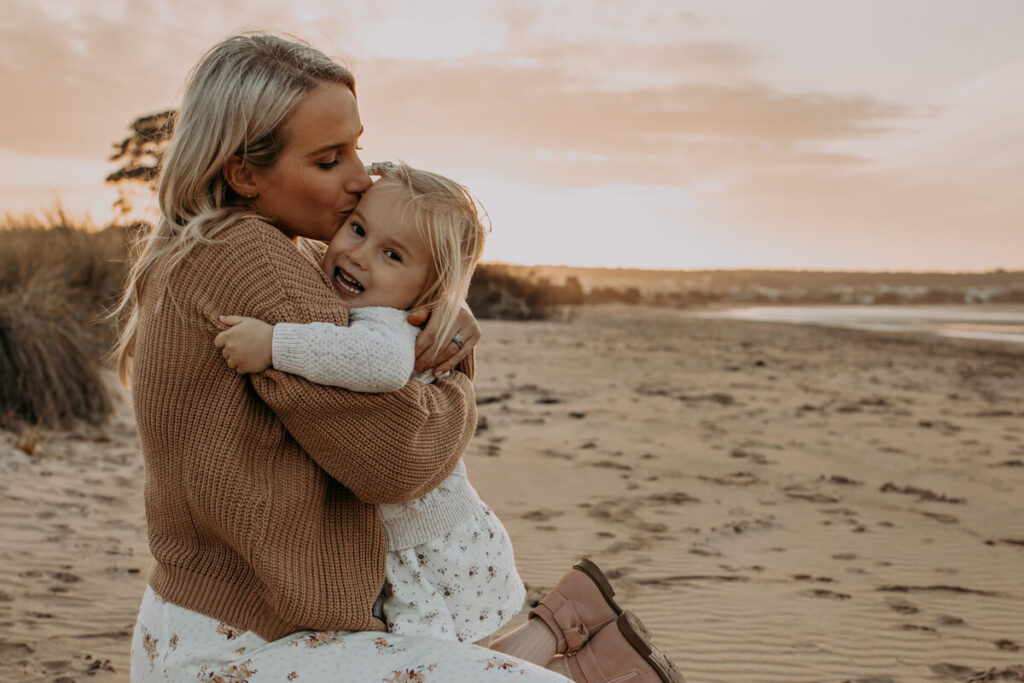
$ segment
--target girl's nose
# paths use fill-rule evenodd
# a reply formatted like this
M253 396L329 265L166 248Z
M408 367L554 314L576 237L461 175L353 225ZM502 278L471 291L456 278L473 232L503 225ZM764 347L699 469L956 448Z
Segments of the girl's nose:
M365 244L360 244L349 251L348 258L354 265L361 269L366 269L366 249Z

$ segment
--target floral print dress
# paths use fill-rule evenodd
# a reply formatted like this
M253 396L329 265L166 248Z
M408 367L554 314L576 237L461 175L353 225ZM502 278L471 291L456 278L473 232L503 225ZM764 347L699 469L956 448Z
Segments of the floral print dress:
M382 612L390 634L422 635L473 643L491 635L516 615L523 606L526 589L516 569L512 544L507 532L495 513L482 500L466 479L465 467L462 463L441 486L412 504L381 506L382 522L390 540L385 559L385 584L383 593ZM416 518L418 506L431 506L433 496L445 496L448 485L469 502L469 518L442 533L406 547L393 547L390 541L394 536L389 529L392 514Z
M180 683L188 681L205 681L213 683L261 683L294 681L318 683L463 683L497 681L527 681L541 683L572 683L564 676L489 649L423 636L396 635L379 632L298 632L272 642L196 612L168 603L147 587L136 625L131 650L131 683Z

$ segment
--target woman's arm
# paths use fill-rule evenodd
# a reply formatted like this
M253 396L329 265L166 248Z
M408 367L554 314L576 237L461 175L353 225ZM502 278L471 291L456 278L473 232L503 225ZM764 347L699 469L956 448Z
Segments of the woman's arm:
M362 394L316 384L294 375L270 369L263 374L247 376L252 387L298 443L330 475L367 503L392 503L412 500L435 488L455 468L476 428L476 410L472 383L460 372L429 385L411 381L398 392L383 394ZM255 220L247 220L225 232L224 238L207 247L205 257L215 260L223 276L210 287L203 314L219 331L225 328L216 318L224 312L254 317L272 324L282 322L347 324L348 311L320 270L274 227Z
M423 312L414 312L409 315L409 323L418 326L427 323L416 343L416 371L423 371L433 367L436 375L441 375L454 369L462 370L472 378L473 359L472 352L482 336L478 321L464 301L456 321L455 329L461 336L462 345L451 339L443 340L438 338L439 321Z
M262 374L249 376L252 386L300 445L332 477L348 488L364 502L375 504L407 502L423 495L441 483L456 466L475 430L476 410L472 383L459 372L430 385L411 381L399 392L380 394L361 394L315 384L293 375L271 370Z

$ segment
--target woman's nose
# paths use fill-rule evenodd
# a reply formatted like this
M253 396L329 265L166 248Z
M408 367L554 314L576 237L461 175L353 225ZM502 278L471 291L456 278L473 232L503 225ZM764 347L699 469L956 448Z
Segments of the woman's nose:
M367 191L373 185L372 180L367 172L365 167L361 160L357 155L353 155L355 162L348 164L348 172L344 180L344 187L345 191L351 194L361 194Z

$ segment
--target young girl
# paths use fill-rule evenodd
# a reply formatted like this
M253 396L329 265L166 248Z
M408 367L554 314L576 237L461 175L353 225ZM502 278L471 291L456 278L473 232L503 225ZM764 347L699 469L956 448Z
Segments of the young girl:
M229 365L240 373L260 372L270 367L322 384L363 392L397 392L411 379L426 382L434 380L429 371L412 376L417 328L407 322L408 310L424 309L441 318L442 339L450 334L484 244L485 232L472 197L464 187L439 175L404 165L378 164L372 169L381 176L332 239L321 264L340 296L352 306L349 328L326 323L269 325L256 319L225 316L222 321L232 326L215 339ZM526 593L514 563L511 542L502 524L469 483L462 462L440 487L408 504L378 506L387 542L384 617L391 633L429 635L473 643L488 637L518 613Z

